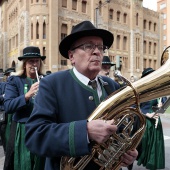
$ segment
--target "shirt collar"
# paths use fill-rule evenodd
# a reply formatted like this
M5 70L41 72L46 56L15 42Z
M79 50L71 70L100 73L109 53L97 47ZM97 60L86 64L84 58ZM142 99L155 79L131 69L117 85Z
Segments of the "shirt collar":
M87 85L88 85L88 84L90 80L90 79L85 76L79 72L77 70L74 66L73 69L73 71L76 76L79 80L80 81L84 84ZM97 81L97 85L99 82L98 81L98 77L97 75L95 79Z

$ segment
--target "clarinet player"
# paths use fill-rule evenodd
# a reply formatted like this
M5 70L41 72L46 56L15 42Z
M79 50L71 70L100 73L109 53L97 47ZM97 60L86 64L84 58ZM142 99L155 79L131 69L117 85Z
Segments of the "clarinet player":
M25 134L25 123L28 119L31 113L34 106L34 98L39 86L39 79L37 75L45 75L46 71L44 66L43 61L46 57L40 55L40 48L33 46L29 46L23 49L23 56L18 57L19 62L15 72L10 76L6 85L4 102L5 110L7 114L13 114L12 118L12 122L9 140L7 147L6 156L4 166L4 170L42 170L44 166L43 165L44 159L29 151L26 147L24 142Z

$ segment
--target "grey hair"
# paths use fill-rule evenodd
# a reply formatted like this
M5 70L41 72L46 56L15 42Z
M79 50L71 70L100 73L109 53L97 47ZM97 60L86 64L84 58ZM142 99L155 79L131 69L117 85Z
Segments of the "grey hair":
M28 59L24 59L20 61L19 60L18 65L16 69L16 72L11 72L10 76L13 76L11 75L16 76L20 76L24 74L25 72L24 64L25 66L25 64ZM38 73L41 75L45 75L46 73L45 65L44 64L42 60L40 60L40 69Z

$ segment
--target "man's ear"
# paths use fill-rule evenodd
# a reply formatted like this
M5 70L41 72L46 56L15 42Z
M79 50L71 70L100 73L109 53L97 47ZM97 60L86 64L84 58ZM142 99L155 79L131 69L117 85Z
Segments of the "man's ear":
M68 51L68 55L70 60L73 65L74 63L74 58L73 51Z

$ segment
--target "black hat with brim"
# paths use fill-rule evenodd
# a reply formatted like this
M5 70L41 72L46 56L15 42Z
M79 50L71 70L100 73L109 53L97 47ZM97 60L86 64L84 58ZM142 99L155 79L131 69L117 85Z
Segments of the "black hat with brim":
M108 56L104 56L102 61L102 65L108 65L112 66L117 65L115 64L112 62L111 62L109 57Z
M21 60L31 58L41 58L39 59L43 60L47 57L45 56L41 56L40 53L40 49L38 47L30 46L23 49L23 56L18 57L18 60Z
M142 78L155 71L154 69L150 68L146 68L142 73L141 79Z
M15 72L15 68L11 67L13 68L9 68L5 70L4 75L6 75L12 72Z
M70 49L73 43L77 40L83 37L88 36L94 36L101 37L103 40L103 44L108 47L108 50L113 43L114 37L112 33L108 31L103 29L99 29L94 26L90 21L84 21L80 23L73 27L71 34L66 37L61 41L59 46L59 50L62 56L68 59L68 52Z

